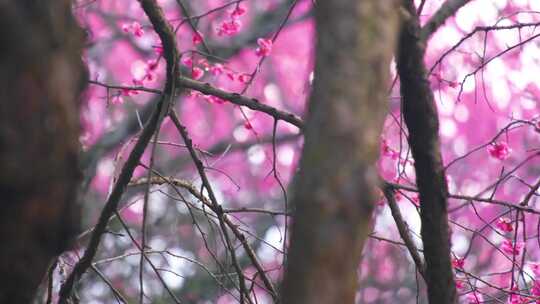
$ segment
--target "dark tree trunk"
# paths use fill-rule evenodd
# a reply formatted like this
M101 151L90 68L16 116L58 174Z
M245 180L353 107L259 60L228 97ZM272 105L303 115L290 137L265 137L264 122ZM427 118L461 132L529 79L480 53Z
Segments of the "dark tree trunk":
M397 7L391 0L337 0L333 1L317 1L315 5L317 36L315 77L305 132L305 142L299 173L293 189L294 219L291 244L282 293L283 303L354 303L357 287L357 271L364 242L369 232L378 178L374 164L378 156L381 130L388 104L389 64L394 50L394 39L397 34Z
M78 217L75 206L75 196L80 176L77 163L79 126L77 99L84 84L85 72L81 59L83 33L74 20L71 11L70 1L65 0L49 1L10 1L0 0L0 209L0 275L3 279L0 289L0 303L30 303L53 257L65 250L77 227Z
M446 304L457 303L457 298L450 257L450 239L447 210L447 186L442 161L438 134L439 124L434 98L426 74L424 59L425 47L424 43L420 38L420 30L418 18L412 0L403 0L404 9L409 13L404 19L398 42L397 68L400 79L403 114L409 133L409 142L415 163L416 181L419 191L422 229L421 234L423 243L425 264L425 278L427 286L429 303Z

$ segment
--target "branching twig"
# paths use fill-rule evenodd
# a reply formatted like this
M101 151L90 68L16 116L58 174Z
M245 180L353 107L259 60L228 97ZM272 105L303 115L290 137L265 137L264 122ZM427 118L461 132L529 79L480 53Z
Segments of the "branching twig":
M442 5L433 15L422 28L420 34L420 41L426 42L433 33L441 26L445 23L448 18L452 16L462 7L467 4L471 0L448 0L442 4Z
M241 106L245 106L255 111L263 112L270 115L276 119L288 122L296 126L301 129L303 129L304 124L302 120L294 114L285 112L261 103L256 99L247 97L237 93L233 93L218 89L207 83L200 82L186 77L179 77L178 82L180 85L186 88L195 90L207 95L215 96Z
M406 221L404 220L398 207L394 196L393 189L389 186L385 186L383 190L384 194L386 198L399 233L414 262L420 275L424 278L424 264L419 254L416 246L411 238Z
M176 77L178 69L176 62L178 55L176 48L176 40L170 27L164 18L161 9L158 5L155 0L141 0L141 6L151 21L162 42L164 49L164 56L167 62L167 80L165 86L166 95L163 95L146 126L144 128L139 138L122 169L117 181L101 213L86 250L83 256L75 266L73 270L62 286L59 295L59 304L67 304L72 293L75 284L91 265L92 261L95 256L103 234L105 232L109 219L116 211L120 199L127 185L131 179L133 173L152 136L161 122L173 99L175 84L174 77Z
M217 201L209 181L206 175L203 164L198 157L191 141L184 126L180 122L174 111L172 111L169 116L177 128L185 142L202 181L203 186L207 190L211 205L211 207L218 217L225 238L228 246L231 248L231 253L233 260L233 265L236 264L234 248L230 242L225 224L230 228L241 243L243 247L259 274L266 288L277 304L278 300L277 293L274 286L267 276L255 253L245 238L228 218L224 213L222 207ZM235 265L239 276L240 284L245 279L239 265Z

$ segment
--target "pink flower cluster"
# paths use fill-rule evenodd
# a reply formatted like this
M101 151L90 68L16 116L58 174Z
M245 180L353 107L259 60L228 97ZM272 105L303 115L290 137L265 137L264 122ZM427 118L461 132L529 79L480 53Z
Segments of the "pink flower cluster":
M532 283L531 291L531 295L536 297L540 297L540 263L530 264L532 270L534 274L534 279ZM538 299L532 303L540 304L540 299ZM527 303L531 303L529 298Z
M491 157L501 160L504 160L509 157L510 154L512 150L511 149L506 142L494 142L487 147L487 150Z
M513 242L507 239L502 242L502 243L501 247L502 251L509 255L516 255L516 256L520 254L522 249L524 248L525 244L524 242Z
M269 55L272 49L273 41L270 39L259 38L257 41L258 47L255 52L257 56L261 57L265 57Z
M203 38L202 34L198 31L193 35L192 40L193 44L196 45L201 44L203 42Z
M232 81L238 80L240 82L246 84L250 82L252 75L246 73L242 73L236 72L227 67L222 64L210 64L207 60L203 59L198 60L195 65L191 56L182 59L181 63L190 68L191 68L191 78L198 80L202 78L206 72L210 72L214 76L218 76L224 74Z
M144 35L144 31L143 28L140 23L139 23L135 21L129 24L123 24L122 27L122 31L124 31L126 33L130 33L137 37L141 37Z
M230 13L230 19L221 22L220 26L216 30L218 36L231 36L237 34L240 30L242 24L239 18L246 13L246 9L243 6L239 5Z
M454 257L451 262L452 262L452 266L457 269L463 269L465 260L463 259L465 258Z
M511 219L510 219L506 217L501 217L497 220L496 225L496 227L500 230L504 232L509 232L513 231L513 227Z

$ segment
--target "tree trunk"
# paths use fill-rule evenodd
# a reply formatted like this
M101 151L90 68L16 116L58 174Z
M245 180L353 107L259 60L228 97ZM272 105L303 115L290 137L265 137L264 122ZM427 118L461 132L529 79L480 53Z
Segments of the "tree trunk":
M334 1L317 1L315 5L317 36L315 77L305 133L305 143L298 176L293 189L294 220L290 248L282 294L283 303L354 303L357 286L357 272L363 245L369 231L377 184L377 172L374 165L379 153L379 141L384 118L387 112L390 60L393 55L398 24L397 5L391 0L338 0Z
M26 303L30 302L53 257L65 250L77 227L78 219L75 204L75 196L80 175L77 164L79 127L77 98L85 82L85 72L81 59L83 33L74 20L71 11L70 1L65 0L49 1L9 1L1 0L0 5L0 118L0 240L2 248L0 252L0 275L4 280L0 289L0 303Z
M403 23L398 41L397 68L400 79L403 115L409 132L409 143L412 153L420 199L421 233L423 244L425 264L425 278L427 286L429 303L451 304L457 302L457 298L450 257L450 239L447 209L447 185L443 168L438 134L439 124L434 98L428 81L424 62L425 46L420 39L420 30L418 17L412 0L403 0L403 5L408 14Z

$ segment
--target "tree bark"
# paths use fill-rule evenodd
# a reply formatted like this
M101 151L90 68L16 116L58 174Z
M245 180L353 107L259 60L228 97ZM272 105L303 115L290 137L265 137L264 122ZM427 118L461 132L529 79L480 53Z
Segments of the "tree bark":
M419 191L421 224L422 222L421 234L423 242L425 265L425 278L427 286L429 303L445 304L456 303L457 299L450 256L450 238L447 209L447 187L440 149L438 130L439 124L434 98L426 74L424 61L425 47L424 43L420 38L420 30L418 17L412 0L403 0L403 5L408 15L404 18L398 42L397 68L400 79L402 102L402 111L409 133L409 143L415 163L416 181Z
M308 112L307 124L305 130L305 143L298 176L293 187L294 218L290 248L282 292L283 303L354 303L357 286L357 270L364 242L369 232L370 222L374 205L377 182L377 172L374 165L379 153L379 140L388 102L389 65L394 49L398 23L397 7L392 0L337 0L333 1L317 1L315 7L317 34L315 79Z
M75 197L80 176L77 160L78 153L79 119L76 100L85 82L85 71L81 59L83 33L72 17L70 0L46 1L0 1L0 115L0 241L2 248L0 252L0 276L5 279L0 288L0 303L26 303L30 302L53 257L64 251L77 230L78 218L75 206Z

